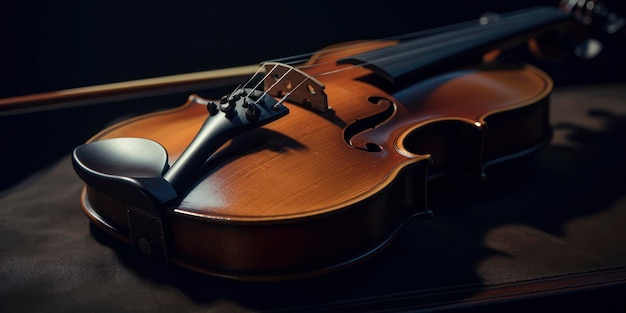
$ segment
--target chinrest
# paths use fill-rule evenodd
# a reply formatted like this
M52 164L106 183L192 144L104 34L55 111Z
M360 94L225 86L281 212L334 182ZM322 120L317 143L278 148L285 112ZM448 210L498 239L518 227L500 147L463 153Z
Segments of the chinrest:
M81 145L74 150L72 157L72 162L75 170L79 176L88 186L117 199L124 199L125 204L131 206L145 210L157 211L171 201L177 198L177 194L169 182L163 178L163 174L168 170L169 166L167 162L168 156L166 149L157 142L142 138L114 138Z

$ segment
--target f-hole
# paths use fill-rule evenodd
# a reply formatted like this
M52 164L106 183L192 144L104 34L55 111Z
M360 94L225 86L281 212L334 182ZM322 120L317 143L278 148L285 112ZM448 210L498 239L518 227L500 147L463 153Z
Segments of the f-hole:
M343 136L344 136L344 141L349 145L354 148L370 152L381 152L382 148L379 144L368 142L361 146L355 146L352 142L352 138L357 135L371 129L374 129L389 119L393 115L396 110L396 106L393 102L386 98L380 97L369 97L368 102L373 105L378 106L385 107L385 109L378 113L356 120L345 128Z

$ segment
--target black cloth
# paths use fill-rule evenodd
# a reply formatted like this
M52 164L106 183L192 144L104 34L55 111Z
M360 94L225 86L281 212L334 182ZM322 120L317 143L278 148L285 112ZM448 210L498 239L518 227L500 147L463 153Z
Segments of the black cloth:
M413 222L404 228L393 244L370 260L342 271L315 278L277 282L240 282L205 276L174 267L163 267L137 257L124 245L91 225L80 209L79 197L83 183L75 176L68 157L0 193L0 312L238 312L276 310L293 311L348 311L453 308L469 302L472 309L480 303L500 302L552 290L602 290L602 295L610 294L615 286L623 286L626 252L626 84L557 89L552 97L551 118L556 131L552 143L524 162L514 162L490 168L486 182L442 181L429 185L429 201L435 220ZM624 300L613 297L610 301L596 304L619 311L626 308ZM346 232L367 232L367 229L346 229ZM532 289L513 293L523 285ZM579 303L567 298L562 302Z

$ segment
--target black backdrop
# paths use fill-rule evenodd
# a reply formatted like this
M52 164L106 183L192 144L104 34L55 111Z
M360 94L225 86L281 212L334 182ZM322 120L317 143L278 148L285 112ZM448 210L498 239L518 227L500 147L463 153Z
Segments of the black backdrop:
M498 1L492 0L468 1L385 1L381 2L301 1L165 1L104 1L96 2L76 1L14 1L13 7L4 7L2 26L3 50L0 97L82 86L251 64L278 57L314 51L328 45L350 40L382 38L476 18L487 11L504 12L539 5L557 5L559 0ZM623 1L613 1L608 4L615 11L622 13ZM557 83L575 83L567 76L557 77ZM592 79L579 76L575 80L587 82ZM594 79L616 79L610 72L611 77Z

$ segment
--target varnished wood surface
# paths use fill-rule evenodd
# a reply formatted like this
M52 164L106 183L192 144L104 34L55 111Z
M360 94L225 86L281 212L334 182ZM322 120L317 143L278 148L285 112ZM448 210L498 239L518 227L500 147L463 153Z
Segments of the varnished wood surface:
M298 217L323 213L355 204L379 192L394 179L402 168L413 162L426 161L429 151L407 151L402 139L425 124L446 120L461 120L470 125L477 123L480 129L489 115L535 103L548 95L552 86L549 78L531 66L523 69L482 71L471 69L441 76L427 81L406 92L412 93L411 103L401 102L382 90L357 79L368 74L367 70L358 68L319 77L325 83L329 101L334 110L321 115L295 105L290 105L290 115L265 127L237 137L221 149L207 165L205 177L186 197L178 208L178 212L203 217L230 220L267 220ZM140 137L152 139L162 144L168 150L171 164L189 143L206 117L205 101L192 97L184 107L137 118L112 127L95 136L94 140L118 137ZM355 144L373 142L383 147L383 152L367 152L349 146L341 139L344 129L356 120L384 110L366 100L370 97L389 98L397 107L397 111L392 118L372 131L365 131L353 139ZM323 61L315 71L324 72L333 67L325 58L319 58ZM371 47L380 47L379 42Z
M185 198L178 207L178 212L203 217L231 220L255 220L293 218L323 213L355 204L380 192L396 177L402 168L412 162L427 159L404 156L395 152L392 142L385 143L385 150L380 153L365 152L348 146L342 139L343 129L356 118L376 113L381 109L367 102L367 96L388 96L373 86L348 78L367 74L366 70L360 68L330 76L342 80L342 84L328 84L326 91L335 109L322 115L290 104L290 115L265 127L237 137L219 151L208 165L206 176ZM142 137L152 139L162 144L170 154L170 160L174 161L191 140L206 117L206 107L192 101L176 115L156 113L153 118L143 119L113 127L96 136L97 139L120 137Z
M378 252L389 243L405 222L426 212L426 182L431 161L437 174L452 172L481 174L490 157L509 157L499 151L493 141L519 129L518 124L508 122L507 133L499 137L489 135L488 119L497 121L503 112L516 112L539 106L544 113L552 84L546 74L530 66L507 68L469 68L436 76L398 90L391 90L371 82L371 72L365 68L348 65L335 66L332 60L344 54L322 51L308 63L310 72L323 83L332 110L322 113L291 103L288 115L263 127L238 135L220 148L205 164L198 176L198 183L170 210L164 212L171 262L202 272L239 279L272 279L314 274L354 264ZM90 141L121 137L139 137L151 139L163 145L168 152L170 165L176 160L195 135L206 117L206 100L192 95L186 104L178 108L142 116L111 126L93 137ZM83 209L94 222L106 231L122 237L128 232L123 199L114 199L89 188L83 199ZM547 135L544 131L547 115L529 119L522 113L526 128L538 123L543 128L529 139L513 142L514 154L524 154L544 141ZM374 42L370 45L360 43L348 53L386 46L389 42ZM372 124L362 122L376 116L385 116ZM475 138L467 141L465 133L469 130ZM445 127L449 122L463 126ZM442 130L430 131L431 124ZM365 230L345 232L349 229Z

